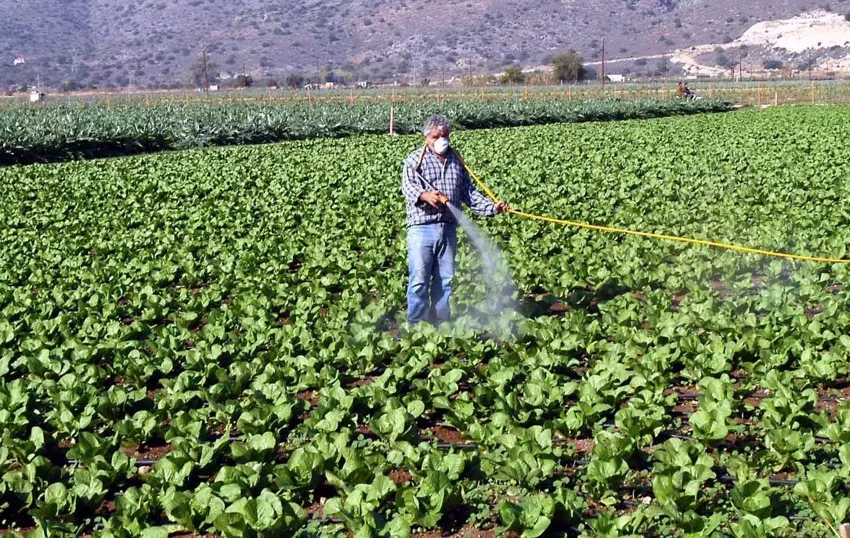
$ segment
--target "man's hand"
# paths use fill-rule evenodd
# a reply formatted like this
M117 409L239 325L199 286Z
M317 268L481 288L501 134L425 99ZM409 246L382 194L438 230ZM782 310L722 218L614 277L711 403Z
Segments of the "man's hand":
M447 198L439 191L426 191L421 194L419 200L426 203L436 209L447 201Z
M503 201L500 201L496 203L496 214L499 214L507 212L511 210L511 208L508 203Z

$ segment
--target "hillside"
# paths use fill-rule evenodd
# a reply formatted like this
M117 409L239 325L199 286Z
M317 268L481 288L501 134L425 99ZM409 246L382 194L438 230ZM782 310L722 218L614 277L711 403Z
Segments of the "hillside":
M591 3L572 0L445 0L439 3L422 0L306 0L302 2L246 0L33 0L24 7L16 0L0 0L0 88L32 84L40 77L44 85L56 85L68 81L101 87L185 85L193 65L198 63L205 47L216 72L227 78L245 70L256 79L271 78L282 82L286 74L297 73L310 77L344 76L350 80L437 80L470 72L493 72L514 61L526 65L542 64L557 51L574 48L589 61L601 58L601 38L605 36L606 56L612 59L653 55L700 45L732 43L759 22L790 18L815 9L829 9L842 15L850 10L850 2L843 0L828 5L802 0L740 2L736 0L599 0ZM679 68L666 62L640 62L627 68L637 73L668 70L672 75Z

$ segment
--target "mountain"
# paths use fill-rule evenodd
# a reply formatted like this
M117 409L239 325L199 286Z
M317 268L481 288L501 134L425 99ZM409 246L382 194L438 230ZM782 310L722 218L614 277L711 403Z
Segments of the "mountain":
M324 79L343 76L349 80L433 80L466 74L494 72L513 62L526 66L543 64L556 52L574 48L588 61L599 60L604 36L607 59L639 58L702 45L733 43L757 23L791 18L816 9L833 10L842 16L850 10L848 0L837 0L831 5L802 0L579 0L307 0L301 1L207 0L0 0L0 88L34 84L39 77L43 84L54 86L66 81L100 87L159 87L185 84L206 50L213 73L228 78L239 72L249 72L254 79L270 78L280 82L291 72ZM612 62L611 70L626 69L636 73L679 69L662 61ZM750 55L754 66L764 58Z

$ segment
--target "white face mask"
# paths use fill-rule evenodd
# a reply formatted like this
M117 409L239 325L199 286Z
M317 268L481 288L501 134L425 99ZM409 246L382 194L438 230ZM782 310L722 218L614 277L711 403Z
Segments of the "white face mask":
M448 137L439 137L434 143L434 151L441 156L446 154L450 146L449 139Z

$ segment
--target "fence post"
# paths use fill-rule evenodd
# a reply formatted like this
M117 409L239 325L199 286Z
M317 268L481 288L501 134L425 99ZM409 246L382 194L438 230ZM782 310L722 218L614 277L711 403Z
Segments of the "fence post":
M390 117L389 132L390 136L395 135L394 128L394 107L391 107L390 112Z
M774 106L778 106L778 90L779 89L775 88L774 102Z
M815 103L815 86L813 78L810 82L811 82L811 104L814 105Z

